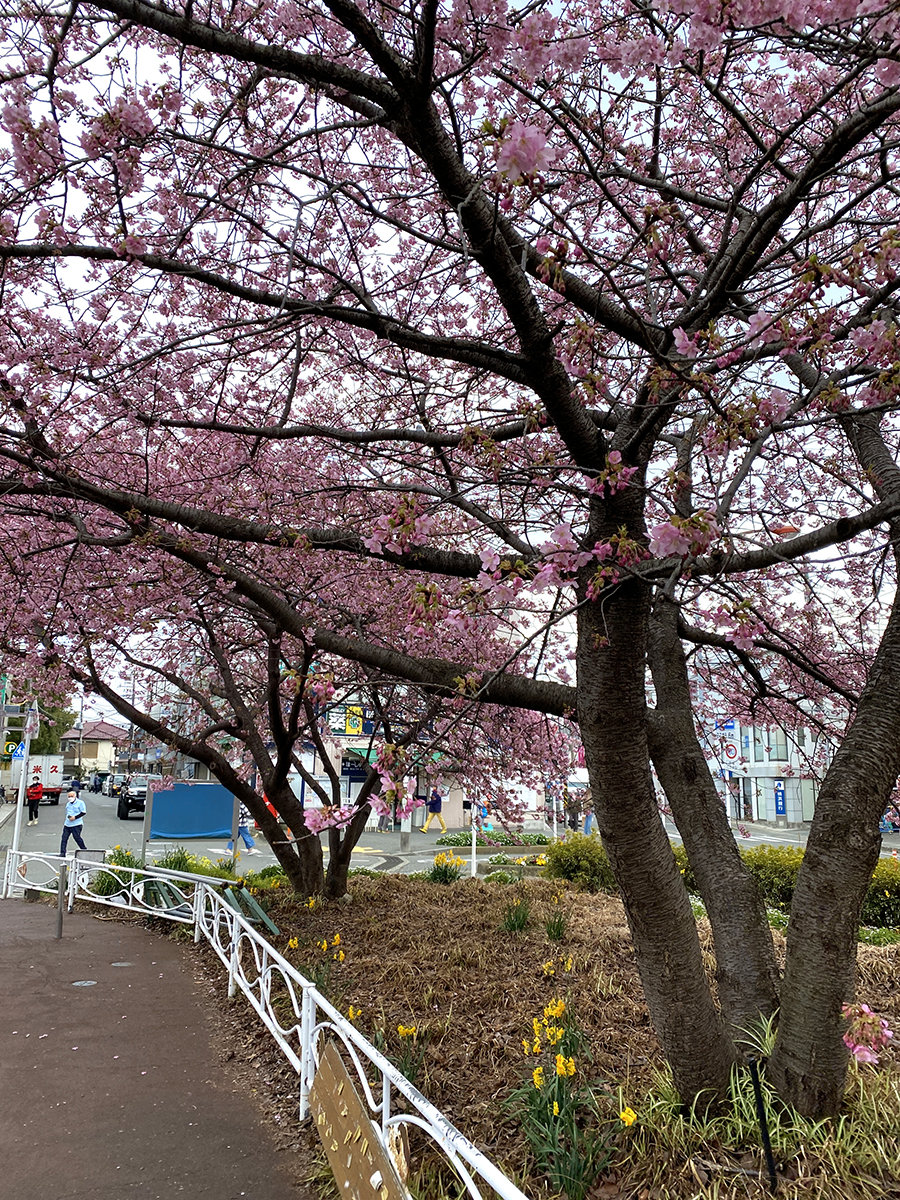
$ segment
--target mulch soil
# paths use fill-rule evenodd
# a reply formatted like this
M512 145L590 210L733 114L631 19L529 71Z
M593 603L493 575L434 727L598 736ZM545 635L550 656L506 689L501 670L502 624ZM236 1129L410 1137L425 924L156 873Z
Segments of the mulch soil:
M266 904L281 933L276 947L306 976L322 981L332 1003L346 1014L350 1005L361 1010L356 1026L396 1062L408 1045L397 1028L415 1026L418 1045L425 1047L416 1085L455 1125L535 1196L547 1194L532 1170L518 1121L506 1102L511 1091L530 1078L532 1064L522 1045L549 1000L562 996L589 1039L592 1076L607 1085L611 1118L623 1103L637 1109L664 1065L643 998L622 905L615 896L581 894L549 880L527 880L513 887L466 880L447 887L385 874L351 879L351 895L338 903L318 903L311 909L288 892L276 892ZM219 960L200 947L194 957L197 974L207 979L210 1001L219 1010L218 1033L223 1060L272 1121L281 1147L293 1153L303 1176L325 1180L328 1171L308 1165L321 1160L311 1128L297 1123L297 1078L247 1004L225 999ZM900 1024L900 996L897 989L900 947L859 947L859 997L897 1028ZM658 1197L705 1194L697 1190L641 1188L639 1180L613 1174L593 1193L598 1197ZM519 898L530 905L531 922L517 934L502 929L504 911ZM560 910L568 917L563 941L549 941L545 922ZM706 922L700 928L708 970L715 968ZM900 1045L886 1051L884 1061L900 1067ZM784 941L775 934L780 954Z

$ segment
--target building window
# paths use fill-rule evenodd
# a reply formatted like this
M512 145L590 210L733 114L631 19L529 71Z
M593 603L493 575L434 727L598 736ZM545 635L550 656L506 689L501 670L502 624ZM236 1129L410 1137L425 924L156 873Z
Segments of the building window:
M749 777L742 778L742 800L743 810L742 815L744 820L751 821L754 819L753 806L753 797L752 782Z
M765 751L764 732L757 729L754 732L754 762L764 762L766 758Z
M770 761L776 761L781 762L786 761L788 757L786 732L783 729L777 728L770 731L770 750L769 755Z

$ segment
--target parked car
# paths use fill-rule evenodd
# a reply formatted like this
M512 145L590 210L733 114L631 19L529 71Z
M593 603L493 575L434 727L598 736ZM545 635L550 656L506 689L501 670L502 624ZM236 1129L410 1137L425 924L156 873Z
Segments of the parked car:
M117 807L117 815L120 820L127 820L132 811L144 812L149 784L161 781L162 776L155 774L137 774L130 777L120 791Z
M109 774L102 783L101 794L108 796L113 796L118 795L127 777L125 774Z

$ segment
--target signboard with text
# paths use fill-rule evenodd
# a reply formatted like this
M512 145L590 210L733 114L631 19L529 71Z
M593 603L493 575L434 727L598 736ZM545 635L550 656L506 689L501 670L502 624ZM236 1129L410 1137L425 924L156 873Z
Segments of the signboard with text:
M786 802L784 781L780 780L776 780L774 785L775 805L775 812L777 816L782 816L786 815Z
M330 1042L323 1050L310 1094L311 1113L337 1185L338 1195L349 1200L406 1200L407 1193L378 1132L360 1098L334 1044Z

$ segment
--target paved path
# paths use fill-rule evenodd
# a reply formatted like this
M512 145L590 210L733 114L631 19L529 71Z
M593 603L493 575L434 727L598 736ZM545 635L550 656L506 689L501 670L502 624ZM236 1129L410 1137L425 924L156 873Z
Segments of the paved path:
M3 1150L1 1195L69 1200L170 1200L183 1194L197 1200L305 1200L307 1194L290 1183L285 1156L274 1149L252 1101L241 1094L218 1062L200 990L190 976L190 961L180 946L143 928L81 914L66 915L63 939L56 941L56 910L47 904L10 900L0 902L0 1144Z

